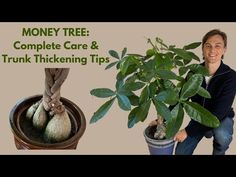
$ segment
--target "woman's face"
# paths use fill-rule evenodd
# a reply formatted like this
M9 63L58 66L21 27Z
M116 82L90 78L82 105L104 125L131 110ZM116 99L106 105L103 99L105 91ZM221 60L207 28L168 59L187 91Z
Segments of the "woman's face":
M205 61L205 62L210 63L216 63L221 61L222 56L226 51L226 49L222 36L218 35L214 35L214 36L209 37L205 44L204 43L203 50L203 54Z

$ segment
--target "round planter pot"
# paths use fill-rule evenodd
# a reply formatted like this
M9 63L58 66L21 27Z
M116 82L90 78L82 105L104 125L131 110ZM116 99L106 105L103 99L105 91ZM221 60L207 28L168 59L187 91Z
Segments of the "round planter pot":
M149 148L150 155L171 155L173 154L173 150L175 145L175 141L172 139L157 140L153 138L153 135L155 130L155 126L148 126L144 131L144 136Z
M69 115L71 122L72 128L70 136L67 140L61 142L55 143L50 143L44 142L43 137L43 133L36 130L32 127L32 121L26 119L25 117L27 109L33 104L41 99L43 95L37 95L29 97L19 100L16 104L12 109L10 113L10 123L12 132L13 132L15 144L17 149L76 149L78 143L84 132L86 128L86 121L83 113L77 105L69 100L65 98L61 97L60 101L62 102L66 109Z

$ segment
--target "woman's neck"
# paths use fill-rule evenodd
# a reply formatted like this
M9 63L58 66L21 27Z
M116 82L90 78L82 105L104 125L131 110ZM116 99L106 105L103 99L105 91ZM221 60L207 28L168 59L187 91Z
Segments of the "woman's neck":
M218 68L220 67L221 61L220 62L214 63L209 63L205 62L205 67L208 69L209 73L211 76L214 75Z

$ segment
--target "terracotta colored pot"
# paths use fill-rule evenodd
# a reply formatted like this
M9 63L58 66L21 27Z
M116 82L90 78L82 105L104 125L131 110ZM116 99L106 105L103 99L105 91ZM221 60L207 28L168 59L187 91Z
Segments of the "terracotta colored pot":
M69 100L65 98L61 97L61 101L65 107L69 115L71 121L72 129L70 137L66 140L62 142L54 143L48 143L43 141L42 132L40 137L39 132L32 127L32 123L29 120L25 119L26 112L29 107L33 104L41 99L43 95L37 95L28 97L18 101L12 109L10 113L10 121L11 129L14 135L14 139L15 143L17 149L76 149L78 143L84 132L86 128L86 121L83 113L78 106Z

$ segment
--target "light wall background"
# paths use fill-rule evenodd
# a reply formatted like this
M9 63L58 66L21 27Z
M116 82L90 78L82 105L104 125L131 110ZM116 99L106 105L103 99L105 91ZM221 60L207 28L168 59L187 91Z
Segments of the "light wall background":
M7 64L3 62L1 57L0 62L0 131L0 154L97 154L149 154L147 146L143 136L143 131L150 121L156 118L154 108L149 114L147 120L143 123L138 123L131 129L127 129L127 121L128 113L119 109L117 104L114 104L106 116L101 120L95 124L89 124L89 121L93 114L105 100L94 97L89 94L90 90L94 88L105 87L114 89L116 72L114 69L104 71L106 64L100 65L90 62L86 65L76 64ZM235 48L236 44L236 23L168 23L161 23L157 22L153 23L96 23L91 22L87 23L0 23L0 54L7 53L10 55L20 56L22 54L32 52L17 51L12 48L13 41L20 40L26 42L36 43L44 40L49 41L63 42L66 40L70 40L76 43L87 43L96 39L99 45L99 50L95 52L101 56L108 56L108 50L113 49L121 52L124 47L127 47L129 53L138 53L143 54L149 46L147 42L146 38L151 38L160 37L168 44L174 44L180 47L186 44L193 42L201 41L204 34L210 30L217 28L227 33L228 37L228 50L225 56L224 62L236 70ZM9 114L12 108L19 99L33 95L43 93L44 87L44 67L70 67L71 69L68 77L62 87L61 95L69 99L78 105L84 112L87 122L86 131L80 140L76 150L17 150L14 144L13 135L10 128L9 119ZM86 27L90 32L88 37L64 37L61 35L57 37L21 37L21 31L23 27L29 27L48 28L54 27L59 28L68 27L75 28ZM212 139L203 139L193 154L212 154ZM69 55L73 53L77 55L92 53L92 51L69 51L62 50L55 52L59 55ZM235 138L226 154L236 154L236 140ZM201 57L201 47L194 51ZM185 117L183 128L188 123L189 118ZM48 54L53 53L53 51L49 51ZM234 101L234 109L236 108Z

